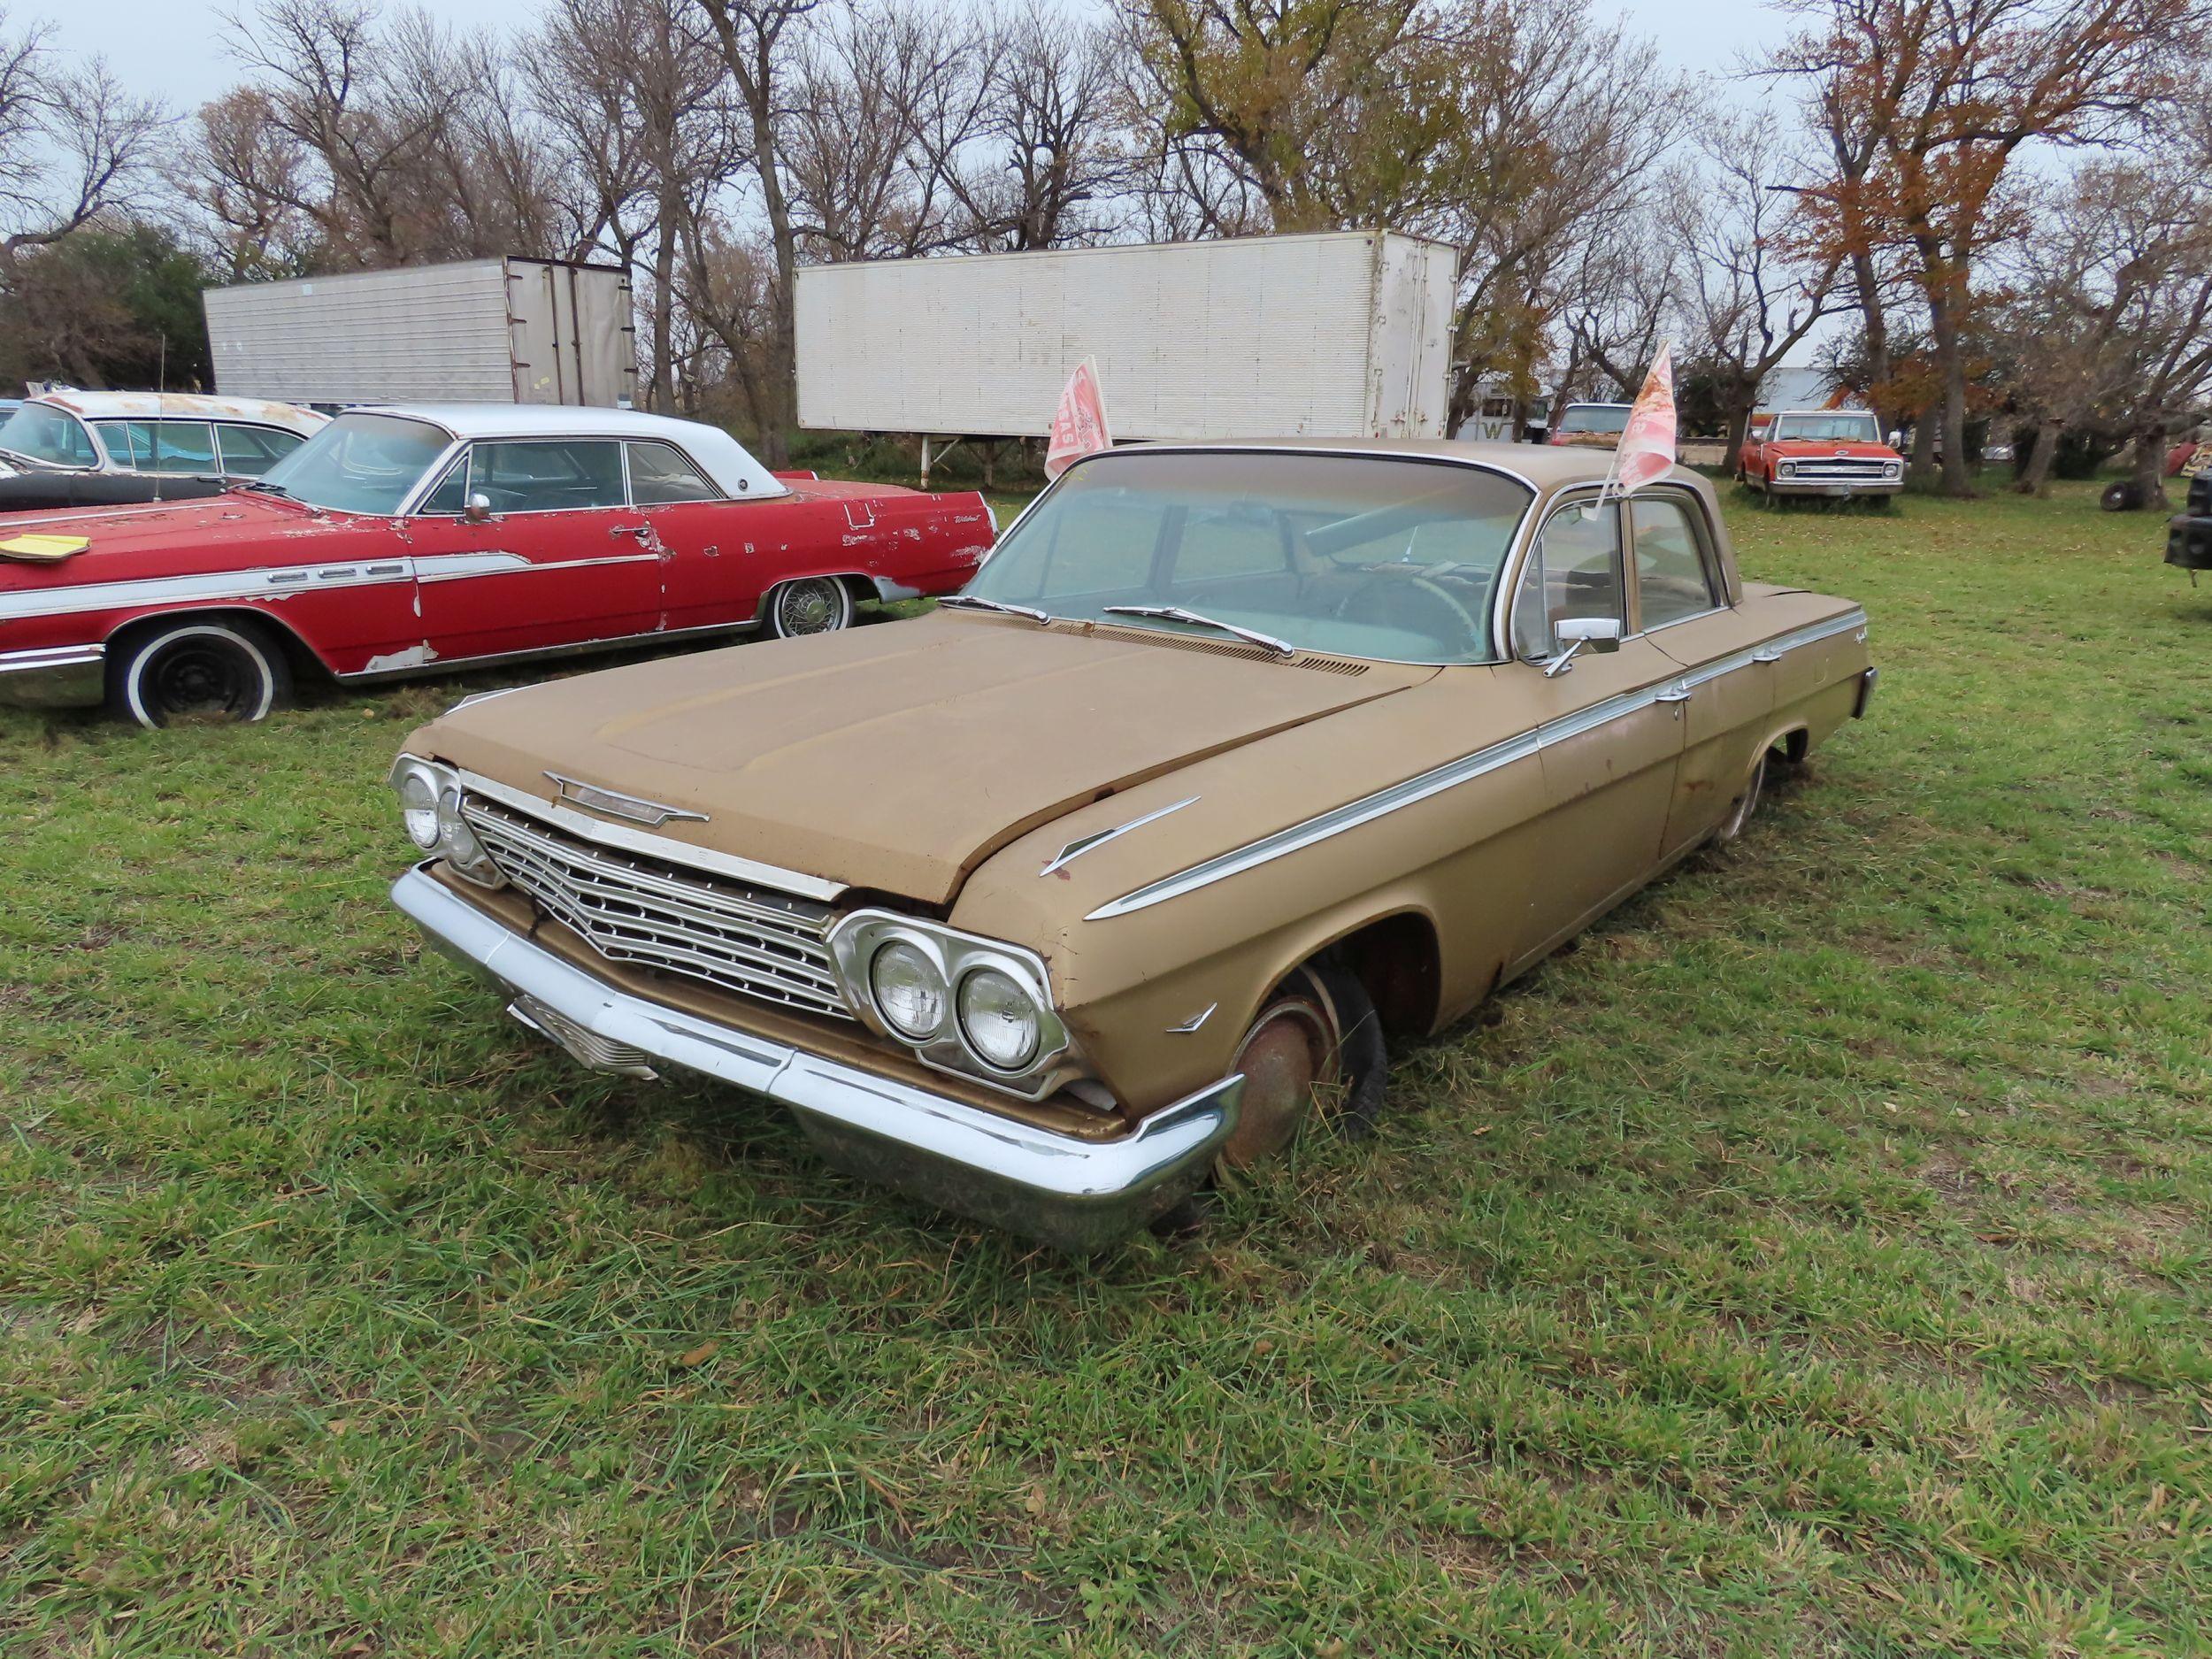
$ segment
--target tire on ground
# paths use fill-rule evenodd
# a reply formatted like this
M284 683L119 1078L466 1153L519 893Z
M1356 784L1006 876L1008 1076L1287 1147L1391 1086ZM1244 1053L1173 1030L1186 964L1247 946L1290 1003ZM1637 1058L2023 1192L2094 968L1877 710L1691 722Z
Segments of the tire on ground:
M109 647L107 675L107 702L111 711L151 730L185 722L249 723L259 720L290 699L292 678L285 649L270 628L248 618L223 616L163 618L132 630Z

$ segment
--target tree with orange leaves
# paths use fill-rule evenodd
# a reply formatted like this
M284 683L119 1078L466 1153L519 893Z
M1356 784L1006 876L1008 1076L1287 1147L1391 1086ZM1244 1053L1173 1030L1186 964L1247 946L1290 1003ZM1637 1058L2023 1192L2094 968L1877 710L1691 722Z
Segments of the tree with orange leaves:
M1807 224L1854 272L1876 374L1889 373L1879 265L1899 259L1925 313L1937 385L1934 414L1940 426L1944 493L1970 495L1965 440L1970 372L1967 341L1978 301L1977 263L2024 223L2003 188L2023 149L2039 143L2082 146L2127 135L2177 92L2189 31L2205 18L2205 0L1788 0L1804 25L1768 62L1770 72L1799 80L1834 163L1825 176L1797 190Z

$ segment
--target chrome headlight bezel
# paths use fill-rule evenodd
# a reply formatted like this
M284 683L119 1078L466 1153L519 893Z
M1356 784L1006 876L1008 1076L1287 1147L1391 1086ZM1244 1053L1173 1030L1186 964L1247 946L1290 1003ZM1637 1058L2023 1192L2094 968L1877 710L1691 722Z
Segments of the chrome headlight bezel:
M428 793L434 815L437 839L426 845L411 825L406 827L409 840L426 858L444 858L457 874L483 887L496 888L505 885L504 875L465 822L461 810L462 787L458 771L446 764L403 752L396 759L387 780L401 800L403 814L423 810L419 804L410 806L410 789Z
M1794 462L1786 460L1779 463L1777 469L1778 476L1784 478L1793 477L1796 469Z
M1039 1098L1064 1080L1072 1041L1056 1008L1045 963L1034 951L887 910L856 910L839 920L826 939L850 1006L864 1025L936 1069L984 1080L1028 1098ZM1026 1062L1011 1069L994 1064L968 1039L959 1013L962 987L970 976L987 970L1005 976L1035 1010L1037 1041ZM934 967L945 991L938 1029L925 1037L908 1036L887 1018L874 999L872 968L879 953L895 943L917 950Z

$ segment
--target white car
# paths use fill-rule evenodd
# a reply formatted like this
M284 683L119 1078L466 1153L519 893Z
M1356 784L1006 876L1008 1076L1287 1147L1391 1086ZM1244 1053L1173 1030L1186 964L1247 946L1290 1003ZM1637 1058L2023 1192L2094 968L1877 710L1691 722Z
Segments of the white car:
M73 390L49 392L28 398L0 424L0 476L52 478L56 473L213 478L257 478L319 430L328 418L309 410L271 401L182 394ZM0 511L43 505L36 500L0 500Z

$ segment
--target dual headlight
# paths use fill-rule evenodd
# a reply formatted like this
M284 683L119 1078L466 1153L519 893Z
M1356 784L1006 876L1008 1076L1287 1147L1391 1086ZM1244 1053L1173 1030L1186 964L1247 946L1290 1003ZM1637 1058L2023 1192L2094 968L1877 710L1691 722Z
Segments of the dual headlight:
M864 1018L932 1064L982 1077L1020 1090L1032 1081L1041 1087L1068 1046L1067 1034L1053 1007L1043 962L1027 950L889 912L858 910L840 922L828 940L849 995Z
M505 879L465 820L461 810L462 791L458 774L449 767L403 753L395 764L389 780L399 798L403 827L411 841L426 855L444 856L457 872L482 886L496 887Z

